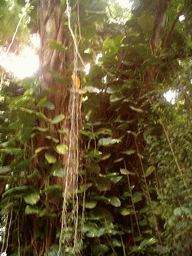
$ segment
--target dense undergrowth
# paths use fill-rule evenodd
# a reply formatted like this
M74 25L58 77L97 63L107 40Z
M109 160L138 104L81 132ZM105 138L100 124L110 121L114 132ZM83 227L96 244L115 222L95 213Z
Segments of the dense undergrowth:
M161 92L154 91L145 96L146 100L139 109L130 88L135 83L141 85L137 79L130 81L119 79L109 86L103 78L105 74L100 66L94 66L89 75L85 76L84 80L88 85L86 89L84 106L86 118L81 132L84 151L84 156L81 161L80 173L84 181L81 185L78 193L83 195L86 191L84 224L83 229L84 235L83 244L80 251L82 255L171 255L190 255L191 249L191 192L190 183L191 175L190 94L190 86L179 88L174 83L175 89L179 90L175 105L166 102ZM62 188L58 185L44 184L43 188L37 188L37 180L41 178L42 171L48 165L52 165L50 175L62 177L64 173L55 158L49 152L50 148L33 150L33 140L40 133L45 133L48 138L53 140L52 150L64 150L57 148L58 143L54 138L54 134L49 133L49 124L60 122L64 116L58 116L51 120L47 120L43 113L44 108L54 108L52 104L46 100L46 96L38 93L39 83L29 79L22 82L22 87L6 80L1 91L2 102L1 113L1 183L4 187L1 202L2 226L5 221L11 221L6 213L11 212L14 217L10 232L12 232L11 239L14 244L14 236L22 236L22 229L16 227L28 215L38 215L42 220L42 228L46 218L61 215L60 211L47 208L45 198L50 194L52 198L61 197ZM40 171L31 169L31 164L40 150L45 150L45 161L39 164ZM90 83L95 80L95 75L99 77L100 88L101 92L96 92L97 88ZM46 120L47 128L42 129L37 125L40 118ZM11 251L16 250L15 245L10 242ZM73 235L73 231L68 231L68 240ZM190 70L190 65L184 63L186 71ZM39 231L38 236L43 239L43 232ZM100 98L101 107L95 104ZM58 250L53 247L51 255ZM183 77L184 81L190 77ZM82 200L80 207L84 204ZM156 103L151 105L151 101Z

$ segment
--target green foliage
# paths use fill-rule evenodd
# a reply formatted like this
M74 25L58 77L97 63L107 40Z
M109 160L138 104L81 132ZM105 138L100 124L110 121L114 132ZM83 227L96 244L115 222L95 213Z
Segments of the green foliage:
M60 42L58 42L54 40L50 40L49 45L49 47L53 50L55 50L59 52L66 51L67 51L67 48Z
M128 9L126 8L122 8L120 4L118 2L114 1L109 1L109 3L107 9L107 13L109 17L109 20L112 22L120 24L118 23L120 23L124 24L126 20L130 18L131 15Z
M163 53L158 56L152 56L149 45L150 34L153 27L155 1L150 5L146 1L142 1L145 5L122 27L117 24L106 24L107 16L105 12L106 2L82 0L79 4L81 33L81 41L79 45L80 55L92 64L89 74L82 74L82 88L79 92L83 94L83 106L85 117L81 134L84 155L81 160L79 174L84 182L79 182L79 209L84 212L84 224L81 229L84 234L83 244L79 251L83 255L191 255L192 222L191 199L191 118L191 61L189 56L181 60L174 54L181 50L179 58L190 54L190 36L185 34L182 23L177 23L167 54ZM1 205L1 216L12 211L16 219L29 221L32 217L40 219L39 226L39 233L35 234L41 242L45 237L45 227L47 222L61 215L61 208L54 205L54 201L62 200L63 187L51 181L65 177L65 172L59 160L68 152L68 146L59 142L60 131L56 126L67 119L62 113L51 119L46 116L45 110L54 110L55 106L47 100L46 93L38 93L39 81L26 80L19 86L8 81L4 83L1 92L1 120L0 149L1 154L0 183L3 187ZM174 105L165 101L162 94L171 88L177 90L178 97ZM167 13L170 17L170 25L177 8L185 7L184 3L173 0ZM50 47L60 52L68 50L59 42L50 41ZM74 14L77 7L77 1L71 1L72 13L72 22L75 28L77 19ZM69 200L68 205L69 211L65 221L70 223L73 216L73 203ZM58 255L58 245L53 245L45 255ZM75 255L70 246L62 249L60 255ZM41 138L49 142L44 146L34 147L34 142ZM70 228L64 232L68 240L73 239L74 233ZM103 35L95 34L96 26L105 30ZM54 75L60 81L66 81L66 77L59 74ZM102 56L96 65L95 57L100 51ZM120 10L119 6L111 12L114 16ZM54 231L58 237L60 231ZM67 78L69 85L72 79ZM0 8L6 8L7 3ZM39 126L40 121L45 125ZM64 8L66 3L62 1Z
M53 208L49 208L48 202L48 198L62 198L62 193L63 189L61 186L49 184L50 177L63 177L65 173L56 157L56 153L61 154L66 154L68 149L66 145L60 144L58 139L56 139L50 128L51 125L55 125L64 120L65 116L61 114L52 119L47 118L43 112L45 108L54 109L52 103L48 102L45 93L39 94L38 90L41 82L33 79L26 79L18 84L8 81L4 81L1 91L2 109L0 118L1 118L0 128L2 132L0 135L0 147L1 165L0 172L1 198L0 213L2 218L13 210L17 220L22 221L22 216L35 215L42 218L42 223L46 223L46 217L56 217L58 213ZM37 148L34 147L34 142L40 138L39 135L53 142L50 146L46 146ZM36 184L42 179L45 168L47 172L47 182L40 187ZM43 127L38 127L40 120L46 123ZM40 153L43 157L42 162L37 160ZM34 162L35 160L38 164L34 170Z
M185 91L185 97L181 92L182 100L178 100L178 105L174 106L162 100L162 86L166 87L165 81L172 81L181 89L181 81L185 84L191 81L190 75L184 75L188 73L187 68L183 70L183 77L178 80L172 71L168 74L164 68L163 59L152 56L148 45L138 42L144 35L148 41L150 29L147 25L148 31L144 31L144 19L139 18L138 23L143 29L142 33L137 26L137 32L141 35L137 40L135 31L130 30L132 37L128 37L112 39L106 39L103 44L103 57L99 59L99 65L94 77L95 66L85 78L88 84L95 87L96 78L99 87L104 89L100 92L88 91L83 95L88 98L84 103L85 110L87 117L82 134L84 142L88 141L86 147L87 181L89 185L86 189L87 191L88 209L86 213L88 220L90 219L91 225L86 226L86 236L91 239L88 244L84 254L98 254L96 241L90 238L99 236L100 245L105 244L106 248L102 251L100 255L113 255L114 250L117 255L122 255L126 236L135 233L134 240L136 245L128 249L131 255L167 255L171 253L175 256L178 251L190 256L190 227L191 212L189 204L190 192L189 181L191 176L189 169L191 164L186 155L190 151L189 146L185 146L183 151L183 146L190 141L190 95L191 85ZM161 60L156 83L159 88L147 96L148 100L141 106L138 101L138 92L145 87L142 81L143 76L149 68L156 65ZM178 153L182 172L178 174L178 168L172 153L166 136L163 132L162 114L171 137L171 145L180 149ZM106 235L102 225L107 226L107 218L99 219L96 213L101 204L105 210L110 209L111 216L110 220L113 225L113 230ZM124 69L117 70L118 57L122 50L129 51L124 60ZM123 239L120 248L108 243L120 232ZM175 70L181 74L182 67L173 61ZM145 105L158 101L158 103L152 105L152 109L145 110ZM100 103L101 109L94 104L95 96ZM141 151L145 141L151 148L147 147L145 151ZM143 165L143 172L137 163L142 159ZM142 133L144 129L147 135L142 142ZM179 136L183 133L180 143L176 146ZM186 246L182 247L183 239L187 239ZM109 199L114 196L116 200L114 204ZM134 63L137 63L137 68L132 69ZM90 244L95 241L94 247L90 248ZM126 224L132 231L124 228ZM135 143L136 148L129 148ZM102 80L106 74L106 81ZM134 225L130 224L134 218ZM189 59L181 64L188 63ZM139 238L139 229L142 234ZM180 49L178 44L175 49ZM107 132L101 133L102 129ZM115 173L115 177L110 176ZM185 238L181 238L185 233ZM107 158L104 157L107 152ZM118 40L119 44L115 44ZM159 241L159 233L161 237Z
M57 256L58 254L58 248L59 250L58 245L54 244L56 245L52 245L50 251L46 253L45 252L45 256ZM70 254L67 253L63 250L61 250L59 255L62 256L66 256Z
M104 52L103 57L99 60L100 67L97 66L97 77L93 76L94 67L85 78L89 83L93 87L96 78L99 85L107 89L103 92L87 91L84 95L89 99L84 102L85 111L88 115L81 132L86 148L85 156L86 162L86 177L88 186L85 188L87 195L87 200L85 203L85 230L86 240L85 244L84 255L90 254L109 255L138 255L147 252L149 248L157 244L157 240L155 236L155 231L151 221L154 217L148 205L148 194L147 196L144 180L152 175L156 168L147 162L147 157L144 164L145 172L140 171L142 167L138 164L142 157L142 144L145 143L140 133L140 128L136 120L139 116L144 114L143 108L138 105L138 96L139 92L144 86L140 78L140 70L135 70L134 78L127 80L129 76L129 66L125 69L118 70L114 69L117 64L119 54L125 49L126 38L119 36L117 38L104 40L103 47ZM148 60L150 61L151 55L146 53L147 46L139 45L134 46L135 56L142 55L143 61ZM133 242L129 249L125 247L127 236ZM97 97L97 102L100 102L100 106L91 103L94 97ZM107 82L102 81L104 76L104 70ZM100 243L100 252L97 251ZM146 55L142 54L144 48ZM99 238L99 242L94 238L95 237Z
M30 39L30 35L28 29L26 29L27 24L29 23L30 19L29 15L32 8L28 1L24 1L24 6L19 3L15 0L11 0L13 1L2 1L4 2L0 7L1 14L0 17L1 20L0 25L0 32L1 44L0 42L1 47L5 47L8 48L12 41L13 36L15 32L16 32L14 40L10 49L10 51L14 52L15 54L19 54L19 53L25 45L29 44ZM18 25L18 29L17 31L17 27Z
M189 72L191 65L188 59L186 59L180 62L180 70L178 71L180 75L179 81L173 79L171 86L178 91L177 99L175 104L166 103L165 101L153 105L149 121L147 125L148 131L145 132L146 140L150 157L149 161L157 167L156 177L151 184L157 194L157 200L160 202L158 208L161 207L157 212L159 220L164 225L161 227L163 236L162 236L165 248L174 255L178 253L186 255L190 255L191 251L191 230L190 226L191 220L191 190L190 186L191 174L191 150L189 144L191 144L190 128L191 118L191 85L188 84L188 80L191 80L191 76Z

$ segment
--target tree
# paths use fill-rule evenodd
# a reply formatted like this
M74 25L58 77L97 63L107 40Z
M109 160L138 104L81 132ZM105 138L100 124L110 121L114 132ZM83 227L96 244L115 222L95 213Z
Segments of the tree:
M56 254L81 255L146 255L190 253L190 238L182 249L180 236L190 237L190 229L184 230L191 223L190 198L190 156L184 161L185 149L179 153L178 149L184 142L187 147L190 140L186 139L190 125L190 87L182 86L182 95L185 107L178 101L177 107L162 101L162 91L166 84L174 84L176 74L186 81L190 78L189 68L183 58L191 54L190 37L182 31L185 25L177 20L182 12L187 16L191 9L191 4L187 2L168 1L155 1L150 4L144 0L138 9L134 10L132 16L124 25L107 22L115 12L110 8L108 19L103 12L107 6L104 1L97 2L84 0L79 2L73 1L67 2L40 0L40 29L41 45L40 54L42 78L40 95L37 89L40 83L27 78L24 82L26 90L23 95L16 95L12 98L4 89L3 93L12 112L5 111L8 124L2 123L3 132L9 139L4 136L1 148L3 165L1 172L3 183L10 185L2 195L1 212L7 215L7 232L5 237L9 243L8 254L16 252L20 255L49 255ZM87 76L82 72L84 60L90 62L93 66ZM81 102L82 96L85 116L82 125L81 114ZM98 52L102 52L102 56L96 65L95 58ZM180 71L184 67L187 73L187 77ZM183 124L187 128L187 132L182 130ZM82 244L81 231L85 237ZM164 22L169 14L169 23ZM174 228L175 223L179 220L179 225ZM79 230L78 221L83 227ZM180 184L177 188L177 179ZM185 202L181 204L184 196Z
M67 29L64 27L62 7L60 1L40 1L40 29L41 45L40 54L42 77L41 89L43 90L39 98L36 94L34 83L24 94L24 98L20 97L17 101L12 102L12 106L18 107L18 125L12 125L12 129L21 127L22 138L14 137L14 146L18 146L22 148L21 156L15 157L10 168L4 167L2 172L11 172L19 174L18 169L25 170L25 175L22 186L17 182L2 196L5 197L3 213L6 208L7 199L11 197L13 199L18 194L28 205L24 208L20 205L13 206L17 208L17 214L24 211L27 216L22 216L22 225L28 224L24 235L19 242L19 250L22 243L22 253L26 254L43 255L45 251L49 250L50 246L54 241L63 240L63 230L67 228L65 216L67 215L66 206L69 200L72 200L73 208L73 215L69 218L74 219L74 225L77 229L78 217L78 205L76 207L78 179L77 169L79 164L79 149L78 145L79 137L79 131L81 128L81 97L78 92L80 77L77 69L78 62L77 57L84 64L79 52L78 47L79 42L75 36L74 28L78 31L78 27L74 25L71 28L71 11L68 2L63 6L67 10L66 21L68 24ZM79 3L71 3L74 9L73 13L77 15L74 22L79 22ZM52 224L58 222L61 228L59 240L57 234L57 225ZM9 240L9 244L14 244L16 237L12 235ZM11 215L11 220L13 218L20 222L20 216ZM32 147L27 141L30 137L33 140ZM77 240L77 232L75 228L74 242ZM8 142L4 151L8 153ZM62 191L64 194L64 203L61 195ZM15 250L15 247L8 252L10 253ZM14 156L15 147L11 152ZM63 203L63 213L60 209ZM96 3L91 3L93 8ZM85 16L89 20L89 14ZM74 42L74 50L71 49ZM25 147L26 152L22 151ZM67 240L71 239L72 234ZM70 42L70 33L72 39ZM33 130L37 132L36 136ZM80 8L84 8L83 4ZM81 15L86 12L84 10ZM19 102L21 98L23 102Z

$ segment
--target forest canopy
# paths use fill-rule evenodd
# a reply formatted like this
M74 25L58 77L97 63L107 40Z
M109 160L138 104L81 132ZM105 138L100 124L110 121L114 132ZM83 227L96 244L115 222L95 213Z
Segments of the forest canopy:
M20 55L25 47L31 46L31 34L39 34L40 46L38 50L40 66L36 74L21 81L1 65L0 112L0 242L2 255L22 256L81 255L113 256L122 255L181 255L190 256L192 252L192 239L191 180L192 176L191 123L191 102L192 28L191 24L192 4L190 0L132 0L130 9L123 7L116 1L98 0L14 0L0 2L0 47L7 55L11 54ZM167 91L175 92L176 97L171 103L164 98Z

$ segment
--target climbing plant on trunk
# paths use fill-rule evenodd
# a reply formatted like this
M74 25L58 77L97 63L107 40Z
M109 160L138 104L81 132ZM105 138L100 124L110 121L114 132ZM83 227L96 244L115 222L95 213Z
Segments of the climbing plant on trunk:
M191 51L187 44L190 38L183 34L181 24L178 19L183 10L187 13L187 3L172 1L155 1L150 4L143 0L143 4L124 25L107 22L113 15L112 6L108 11L108 19L105 13L106 1L78 1L40 0L40 15L39 28L41 42L40 51L40 81L29 79L23 81L25 92L16 86L14 93L7 88L7 81L2 92L11 111L6 107L4 121L1 126L4 134L1 145L1 184L3 184L1 210L6 228L2 249L10 255L16 252L20 255L136 255L143 254L154 255L163 252L168 255L172 250L170 237L175 221L185 213L189 219L185 224L190 222L190 211L174 200L175 209L169 209L163 196L172 193L165 187L174 184L165 180L159 185L164 174L168 175L164 170L169 157L163 163L161 154L172 155L171 163L175 164L180 173L177 178L188 194L189 184L185 181L189 171L183 174L181 157L184 152L178 158L171 143L177 138L178 144L184 141L169 130L171 126L165 119L169 114L164 111L165 105L161 105L163 87L167 84L171 84L176 72L180 73L180 63L177 59L190 55ZM183 87L187 104L186 113L190 124L190 98ZM90 71L86 76L83 70L85 60L92 65ZM169 219L158 209L162 207L168 213ZM83 124L82 124L81 101L83 99ZM161 141L167 141L167 145L162 149ZM179 129L185 121L181 117ZM181 40L172 41L173 35ZM98 62L98 53L103 54ZM165 233L164 224L169 226ZM179 227L175 229L179 236ZM167 15L171 16L167 23ZM158 168L162 174L158 176ZM81 240L83 233L85 239ZM174 218L170 217L174 212Z
M161 84L170 83L174 74L173 69L169 68L174 62L174 71L180 69L179 64L176 60L177 56L173 54L168 46L170 42L179 17L183 11L174 9L167 1L159 1L152 4L156 11L156 15L146 8L145 12L135 13L135 17L126 22L125 29L126 33L117 36L110 32L111 38L104 39L102 51L103 55L99 60L99 64L93 66L85 81L92 87L87 87L87 96L89 100L85 101L84 106L88 114L88 121L81 132L85 142L87 141L86 155L87 179L87 197L85 225L85 234L88 240L84 255L93 253L95 255L102 249L102 254L121 255L138 255L143 254L154 255L163 251L167 254L172 250L165 246L166 242L163 238L163 224L166 219L160 217L159 204L157 198L158 193L150 185L152 181L157 182L158 174L156 170L158 163L146 149L148 129L148 122L156 118L151 110L152 105L158 105L160 100L156 94ZM159 115L161 125L155 128L159 136L167 135L164 117ZM169 25L167 22L167 13L169 9L174 11L175 15ZM99 93L95 87L100 88ZM96 105L99 99L100 105ZM94 214L95 219L91 218Z
M61 190L65 191L64 194L64 201L62 219L62 223L66 223L67 214L66 209L66 203L69 198L71 193L74 201L78 183L78 178L79 149L78 145L79 141L79 131L81 127L81 96L76 91L75 82L77 79L77 63L75 63L76 54L73 50L73 43L70 39L70 33L68 28L64 30L63 11L60 1L40 1L40 38L41 42L40 51L40 61L42 80L41 89L45 91L47 95L46 99L52 104L50 110L49 108L44 111L45 117L53 121L49 124L49 129L48 133L37 137L34 146L39 153L36 159L38 165L42 161L46 160L49 164L49 168L46 167L43 179L45 179L48 185L48 190L50 186L61 186ZM47 211L53 210L53 205L60 210L62 201L63 200L47 196ZM53 242L51 239L53 231L55 233L55 227L54 225L55 219L53 218L48 226L48 231L46 241L48 241L45 250L48 251L50 246ZM40 120L39 126L46 129L47 127L47 120ZM68 3L66 11L68 15L67 19L70 23L70 13ZM71 77L73 71L75 78L73 82ZM50 172L54 173L54 177L51 177ZM78 209L73 210L75 215ZM55 174L59 170L59 175ZM44 183L41 180L41 186ZM36 234L37 230L35 230L34 235ZM77 217L75 221L79 221ZM60 240L64 238L60 237Z
M2 251L5 250L10 254L18 249L18 254L29 255L44 255L54 243L59 245L59 253L62 253L62 245L66 251L71 248L73 254L77 254L80 249L78 224L79 218L79 205L77 191L80 182L78 170L80 149L79 145L80 137L79 132L81 128L81 96L78 90L81 88L80 69L84 68L84 63L79 50L79 43L82 36L85 47L88 40L84 38L84 33L80 31L79 9L82 8L85 14L85 2L80 7L78 3L71 3L67 1L62 6L60 1L40 1L40 73L41 81L37 82L27 78L23 83L27 89L24 94L9 100L9 106L15 115L9 117L10 126L9 135L14 131L12 140L4 144L2 151L7 155L14 155L9 162L4 161L2 173L8 174L13 173L14 177L18 177L18 181L12 182L11 176L8 182L10 188L3 194L2 213L7 214L6 220L7 224ZM19 222L23 224L25 236L22 236ZM17 232L13 219L18 227ZM89 13L86 18L90 21ZM12 145L11 150L7 145ZM95 21L93 17L91 25ZM81 53L85 52L82 48ZM18 198L17 203L14 199ZM12 245L7 248L8 244Z

